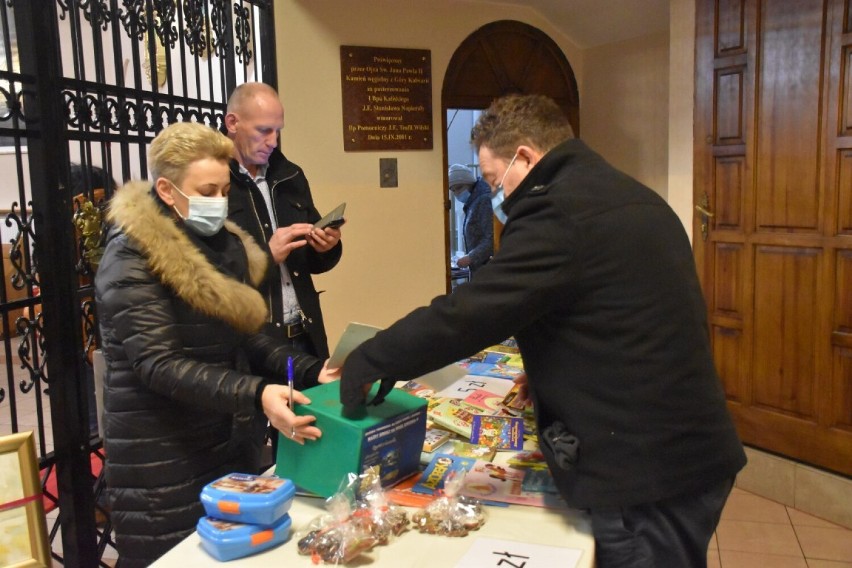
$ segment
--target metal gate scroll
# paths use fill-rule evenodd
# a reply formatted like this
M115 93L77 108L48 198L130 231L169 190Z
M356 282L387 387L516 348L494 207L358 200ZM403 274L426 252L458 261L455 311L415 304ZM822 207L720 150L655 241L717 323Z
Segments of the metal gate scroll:
M100 473L103 457L97 425L94 361L99 335L92 286L101 251L103 209L115 190L127 180L147 177L147 145L162 128L176 121L195 121L217 128L222 125L227 96L235 86L249 80L277 84L272 0L0 0L0 237L4 257L0 272L0 325L2 374L0 378L0 435L30 430L34 431L54 559L70 566L107 566L102 559L112 544Z

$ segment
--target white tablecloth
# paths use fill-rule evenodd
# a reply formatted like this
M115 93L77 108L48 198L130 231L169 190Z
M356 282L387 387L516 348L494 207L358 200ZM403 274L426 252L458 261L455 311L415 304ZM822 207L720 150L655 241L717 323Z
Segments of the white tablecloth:
M542 508L515 505L507 507L486 507L488 519L483 527L465 537L449 537L423 534L413 528L391 541L388 545L377 546L349 566L368 566L372 568L451 568L459 566L459 561L469 550L477 538L482 537L583 550L577 568L594 568L594 543L588 518L580 511L551 510ZM298 555L295 536L306 529L313 519L324 512L325 499L299 496L294 499L290 512L292 527L290 539L277 547L254 555L224 563L219 562L205 552L196 533L186 539L154 564L154 568L192 568L208 566L224 566L228 568L314 567L310 557ZM476 564L482 566L506 567L507 563L498 564L499 558L495 556L493 564ZM527 562L525 568L536 568L536 564Z

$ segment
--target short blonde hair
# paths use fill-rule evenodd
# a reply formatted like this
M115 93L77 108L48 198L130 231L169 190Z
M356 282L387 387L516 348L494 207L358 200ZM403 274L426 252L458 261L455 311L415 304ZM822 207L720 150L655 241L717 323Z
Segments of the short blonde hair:
M196 161L206 158L227 162L233 155L233 142L226 136L214 129L200 123L178 122L167 127L158 134L151 143L149 153L149 166L153 180L163 177L177 184L181 182L189 165Z

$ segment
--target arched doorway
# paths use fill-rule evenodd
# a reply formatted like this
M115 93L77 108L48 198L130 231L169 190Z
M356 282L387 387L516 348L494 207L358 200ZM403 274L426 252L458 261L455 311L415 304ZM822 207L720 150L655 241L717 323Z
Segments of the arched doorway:
M445 215L447 290L451 290L454 276L450 260L456 245L454 241L462 227L454 221L458 216L448 191L447 168L451 162L448 148L449 124L448 115L456 115L458 111L473 111L485 109L495 98L513 93L546 95L552 98L564 109L576 134L580 133L579 98L576 80L570 64L558 45L541 30L519 21L503 20L486 24L469 35L459 46L451 59L444 77L442 92L442 125L445 133L443 150ZM469 160L453 160L476 168L475 155ZM498 244L499 227L495 226L495 251Z

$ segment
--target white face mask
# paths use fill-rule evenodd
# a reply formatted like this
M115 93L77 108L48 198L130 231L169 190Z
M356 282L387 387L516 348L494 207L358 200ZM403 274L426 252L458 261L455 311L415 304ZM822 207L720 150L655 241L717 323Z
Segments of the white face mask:
M505 224L507 220L507 215L502 208L502 204L505 198L503 185L506 177L517 157L517 153L515 153L506 170L500 182L497 186L494 194L491 199L492 208L497 219L503 224Z
M188 227L201 236L211 236L217 233L223 226L228 212L228 197L187 196L177 185L170 181L171 185L184 197L188 200L188 213L185 218L175 206L174 209Z

